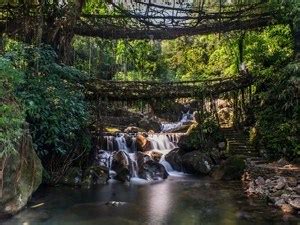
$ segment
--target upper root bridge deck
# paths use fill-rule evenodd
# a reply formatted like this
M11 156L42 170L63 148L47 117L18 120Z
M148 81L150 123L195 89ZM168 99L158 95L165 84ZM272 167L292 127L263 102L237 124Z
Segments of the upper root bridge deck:
M99 4L105 4L111 11L104 13L85 13L83 7L72 9L73 4L65 3L68 1L52 1L48 0L42 1L17 1L0 0L0 34L6 33L8 35L22 40L26 42L40 38L50 44L60 35L68 34L113 39L173 39L185 35L199 35L215 33L221 33L238 30L248 30L271 25L280 22L274 17L279 13L276 7L271 8L269 3L272 0L260 0L246 1L242 4L225 4L220 1L220 4L212 5L204 2L197 6L189 7L182 5L178 6L177 1L173 1L174 5L170 6L154 4L149 1L133 1L128 9L123 9L123 7L113 4L114 1L100 1ZM88 3L88 0L83 0L79 1ZM139 7L146 10L137 10Z
M86 84L88 98L93 99L101 99L111 101L120 101L141 100L164 99L170 99L194 97L208 97L217 96L220 94L249 87L254 82L250 75L240 75L240 76L222 79L198 80L190 81L168 82L142 81L116 81L94 80Z

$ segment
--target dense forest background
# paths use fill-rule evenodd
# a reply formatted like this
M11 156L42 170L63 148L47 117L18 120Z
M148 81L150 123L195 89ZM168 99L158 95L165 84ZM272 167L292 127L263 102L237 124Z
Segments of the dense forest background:
M0 156L11 154L15 152L15 145L22 132L22 127L25 121L29 123L36 149L46 168L53 166L53 161L57 162L57 158L89 152L91 144L91 136L88 128L90 124L90 104L85 98L84 83L92 78L99 78L107 80L154 80L164 82L169 81L196 80L219 77L229 77L238 75L240 66L243 62L255 79L253 92L254 96L251 111L255 118L251 126L250 138L257 147L265 150L265 156L271 159L283 157L290 159L300 158L300 108L299 104L300 82L300 64L295 58L296 53L292 25L275 25L253 31L236 31L223 34L215 34L200 36L181 37L174 40L114 40L77 36L72 37L71 67L60 62L59 52L52 46L44 43L30 44L15 40L3 35L0 62L0 96L1 101L0 112L0 145L2 150ZM93 3L86 5L86 10L93 10Z

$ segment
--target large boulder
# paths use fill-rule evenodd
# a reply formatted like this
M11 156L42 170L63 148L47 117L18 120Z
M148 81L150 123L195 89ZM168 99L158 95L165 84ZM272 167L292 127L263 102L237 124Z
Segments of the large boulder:
M182 165L182 158L183 154L181 150L179 149L175 149L169 152L169 153L165 155L165 160L171 165L173 169L177 171L181 171L183 170Z
M153 161L159 162L161 159L163 155L164 154L159 151L153 150L151 151L150 151L144 153L149 156Z
M113 154L113 158L111 168L114 172L115 170L116 175L114 178L122 182L129 181L131 176L130 171L130 160L126 153L122 151L118 151Z
M215 148L219 148L218 145L220 142L224 142L226 146L224 137L215 121L209 118L205 120L200 124L195 124L191 125L187 132L182 136L181 137L178 143L179 148L183 151L186 152L196 151L197 150L202 149L206 151L210 151L214 149Z
M136 137L136 141L137 149L138 151L145 152L150 151L151 147L151 144L149 140L147 140L147 138L141 134L138 134Z
M186 133L180 137L178 144L178 145L181 150L185 152L189 152L197 150L199 147L199 140L200 142L199 132L198 128L196 124L195 124L191 126L190 127Z
M29 130L25 129L23 134L16 149L17 151L16 153L0 159L1 163L0 164L3 165L3 185L0 186L0 217L3 217L16 214L19 211L26 205L31 196L33 192L37 190L42 181L42 170L43 170L41 162L34 150L32 143L32 139L29 133Z
M214 166L214 164L209 154L198 151L193 151L188 153L187 153L182 156L182 166L184 171L188 173L200 175L208 175L212 170Z
M164 166L156 161L150 160L142 164L139 170L139 177L148 180L157 180L166 179L168 176L168 174Z

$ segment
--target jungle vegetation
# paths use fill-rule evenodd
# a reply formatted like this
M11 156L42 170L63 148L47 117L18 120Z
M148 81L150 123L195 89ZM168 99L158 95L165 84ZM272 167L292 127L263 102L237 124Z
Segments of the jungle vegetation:
M251 140L259 148L263 148L267 157L272 159L282 157L293 159L300 157L300 107L299 103L300 83L300 63L297 57L297 45L294 38L295 26L287 23L282 25L275 25L250 31L241 30L220 34L214 34L197 36L185 36L170 40L128 40L124 39L114 40L73 35L70 43L71 49L66 56L57 46L53 46L43 38L30 43L12 38L7 34L2 34L2 40L0 64L0 138L1 156L14 153L14 146L22 133L22 128L26 120L29 125L37 153L43 161L46 169L53 167L53 162L65 157L71 157L89 151L91 142L91 136L89 132L90 104L84 97L84 82L93 78L99 78L109 80L154 80L163 82L170 81L193 80L220 77L228 77L238 75L240 63L244 62L255 78L253 104L251 109L255 118L250 131ZM84 5L84 12L99 10L103 12L107 9L103 6L98 8L94 7L95 2L92 1ZM298 13L299 7L294 7L284 15L287 19ZM64 57L68 57L69 65L62 63ZM55 165L56 169L62 165ZM291 5L296 4L291 1Z

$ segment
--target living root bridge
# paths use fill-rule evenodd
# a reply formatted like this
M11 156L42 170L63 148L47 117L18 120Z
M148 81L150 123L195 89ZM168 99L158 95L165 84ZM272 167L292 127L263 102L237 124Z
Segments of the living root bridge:
M250 86L253 82L252 76L247 75L240 75L240 76L222 79L196 80L190 81L168 82L142 81L108 81L96 79L89 82L85 85L87 92L87 98L91 100L104 99L102 100L115 101L140 100L165 99L170 99L194 97L210 97L217 96L223 93L230 92L236 90L240 90Z

